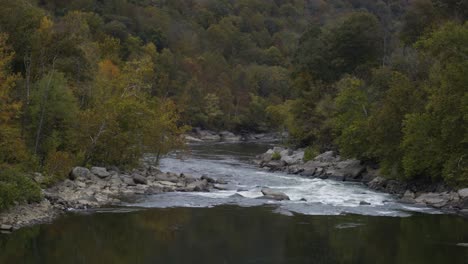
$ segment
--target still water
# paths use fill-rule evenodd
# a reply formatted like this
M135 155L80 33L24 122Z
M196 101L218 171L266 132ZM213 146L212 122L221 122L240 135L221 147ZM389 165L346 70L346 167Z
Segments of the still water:
M191 146L192 152L181 159L177 156L168 157L160 163L163 170L190 173L197 176L204 174L231 182L226 190L206 194L188 193L176 193L141 197L134 203L121 207L69 214L50 224L26 228L9 235L0 235L0 263L99 263L285 263L468 263L468 248L461 245L468 242L468 220L454 215L448 215L426 208L413 207L400 204L389 195L370 191L360 185L302 178L259 170L249 162L255 154L265 151L268 145L224 144ZM278 189L289 195L292 201L274 202L256 199L262 186ZM359 206L360 201L370 202L371 206Z

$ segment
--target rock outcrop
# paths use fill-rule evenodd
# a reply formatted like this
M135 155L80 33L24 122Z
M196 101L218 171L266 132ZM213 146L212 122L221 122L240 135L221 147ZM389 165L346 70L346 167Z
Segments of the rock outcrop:
M263 154L258 156L254 162L262 168L272 171L280 171L305 177L328 179L339 181L345 181L360 182L366 185L371 189L392 194L400 198L401 202L428 206L440 209L454 210L461 213L468 215L468 188L461 189L457 191L443 184L436 184L418 181L407 182L381 177L378 170L364 164L361 161L352 159L342 159L337 153L330 151L323 153L308 161L304 161L304 151L300 150L293 150L279 147L275 147Z
M83 167L77 167L73 168L69 175L69 179L59 183L50 188L43 190L44 199L40 203L23 205L15 207L9 211L0 214L0 225L6 228L10 226L14 229L33 224L51 221L56 217L64 212L71 210L97 208L112 205L118 205L121 201L130 199L134 196L148 194L156 194L164 192L172 192L176 191L185 192L207 192L213 189L220 189L219 184L225 184L225 182L210 178L205 176L203 179L184 174L164 173L152 166L128 172L119 172L116 169L108 170L102 167L94 167L90 170Z
M190 143L211 142L228 142L233 143L249 141L258 142L258 141L269 142L278 141L278 140L287 136L279 133L263 133L259 134L245 133L236 134L228 131L214 132L216 131L204 130L196 127L193 131L185 135L186 141Z

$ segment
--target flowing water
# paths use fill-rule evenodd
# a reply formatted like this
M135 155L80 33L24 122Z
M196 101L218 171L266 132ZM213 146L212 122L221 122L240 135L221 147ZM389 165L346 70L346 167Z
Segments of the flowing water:
M205 193L171 193L141 197L133 203L121 207L70 214L50 224L26 228L9 235L0 235L0 263L231 263L468 263L468 219L453 215L447 215L432 209L400 204L390 195L369 190L358 184L303 178L291 175L263 171L251 164L252 157L268 149L269 144L204 144L191 146L190 154L169 156L161 161L161 170L201 176L205 175L228 182L227 189ZM262 187L269 187L286 193L292 201L271 201L260 199ZM371 205L359 205L364 201Z

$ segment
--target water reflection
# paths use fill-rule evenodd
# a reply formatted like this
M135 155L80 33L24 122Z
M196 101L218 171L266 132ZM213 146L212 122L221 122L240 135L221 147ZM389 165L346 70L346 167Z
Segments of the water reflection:
M457 243L468 242L468 223L466 219L448 215L416 215L404 218L360 216L355 215L339 216L313 216L299 215L289 216L273 213L274 207L263 207L243 208L235 206L222 206L213 208L180 208L143 210L118 214L109 212L84 215L69 215L52 224L23 229L10 235L0 235L0 263L99 263L302 263L468 263L468 248L457 246Z

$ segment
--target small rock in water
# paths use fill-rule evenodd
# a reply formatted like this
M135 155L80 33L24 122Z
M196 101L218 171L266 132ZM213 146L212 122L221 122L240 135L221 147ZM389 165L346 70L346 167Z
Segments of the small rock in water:
M213 185L214 189L223 190L228 190L228 187L226 185L220 184L215 184Z
M245 197L238 193L236 193L230 196L228 197L233 198L245 198Z
M268 188L262 188L262 190L261 191L264 196L259 198L268 199L276 200L280 201L285 200L290 200L289 195L288 197L285 193Z
M371 205L371 203L365 201L361 201L360 204L361 205Z

